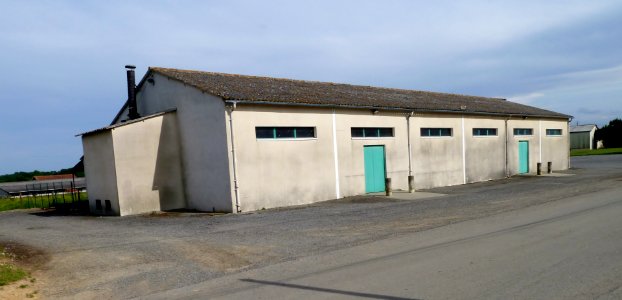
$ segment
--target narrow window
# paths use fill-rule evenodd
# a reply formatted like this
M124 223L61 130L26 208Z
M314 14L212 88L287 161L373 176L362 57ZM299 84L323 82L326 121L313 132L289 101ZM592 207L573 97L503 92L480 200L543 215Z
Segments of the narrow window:
M315 138L315 127L256 127L256 139L290 139L311 138Z
M390 137L394 137L394 129L392 128L370 128L352 127L351 130L351 137L356 138L369 138Z
M562 129L546 129L546 135L549 136L561 136L562 134Z
M420 131L422 137L443 137L452 136L452 128L421 128Z
M473 136L497 136L497 128L473 128Z
M533 129L531 128L514 128L514 135L517 136L528 136L533 135Z

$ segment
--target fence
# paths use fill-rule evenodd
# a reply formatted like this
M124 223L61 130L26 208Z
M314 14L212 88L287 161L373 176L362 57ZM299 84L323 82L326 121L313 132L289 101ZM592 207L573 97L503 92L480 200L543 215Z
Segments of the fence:
M76 209L84 207L85 203L88 207L88 200L85 186L76 186L74 182L69 181L63 182L46 182L27 184L24 185L25 189L11 193L13 199L19 201L22 208L65 208Z

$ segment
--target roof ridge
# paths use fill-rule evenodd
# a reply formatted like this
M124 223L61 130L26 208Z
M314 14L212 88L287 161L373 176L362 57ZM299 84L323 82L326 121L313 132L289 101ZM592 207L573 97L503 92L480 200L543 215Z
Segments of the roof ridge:
M164 71L182 72L215 75L227 77L233 77L255 79L263 79L284 81L304 83L316 83L333 85L338 86L360 87L394 91L427 93L437 95L441 95L456 96L472 98L481 98L495 100L505 101L508 99L496 97L479 96L456 93L439 92L420 90L376 86L344 83L333 82L327 81L311 80L295 79L279 77L275 77L256 75L249 75L228 73L207 71L182 69L175 68L155 67L151 66L147 69L166 75Z

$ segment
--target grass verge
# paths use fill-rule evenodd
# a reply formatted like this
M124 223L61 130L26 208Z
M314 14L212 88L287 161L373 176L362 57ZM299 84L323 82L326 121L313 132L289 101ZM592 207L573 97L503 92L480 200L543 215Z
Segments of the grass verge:
M28 196L20 198L19 197L9 198L0 198L0 211L4 211L16 209L39 208L49 208L54 202L59 203L73 203L70 194L66 194L64 198L60 195L50 195L50 198L46 195L35 196ZM81 192L80 197L81 201L84 201L88 196L86 192Z
M20 268L6 263L0 263L0 287L16 281L26 278L28 275L28 273Z
M593 150L587 149L574 149L570 151L570 155L573 156L600 155L617 154L622 154L622 148L607 148L603 149L597 149Z

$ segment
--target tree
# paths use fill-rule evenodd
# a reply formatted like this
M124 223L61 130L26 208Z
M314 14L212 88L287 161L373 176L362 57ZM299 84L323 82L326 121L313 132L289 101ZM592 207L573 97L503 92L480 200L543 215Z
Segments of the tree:
M606 125L596 131L595 136L595 140L603 140L603 143L606 148L617 148L622 147L622 120L618 118L612 120Z

